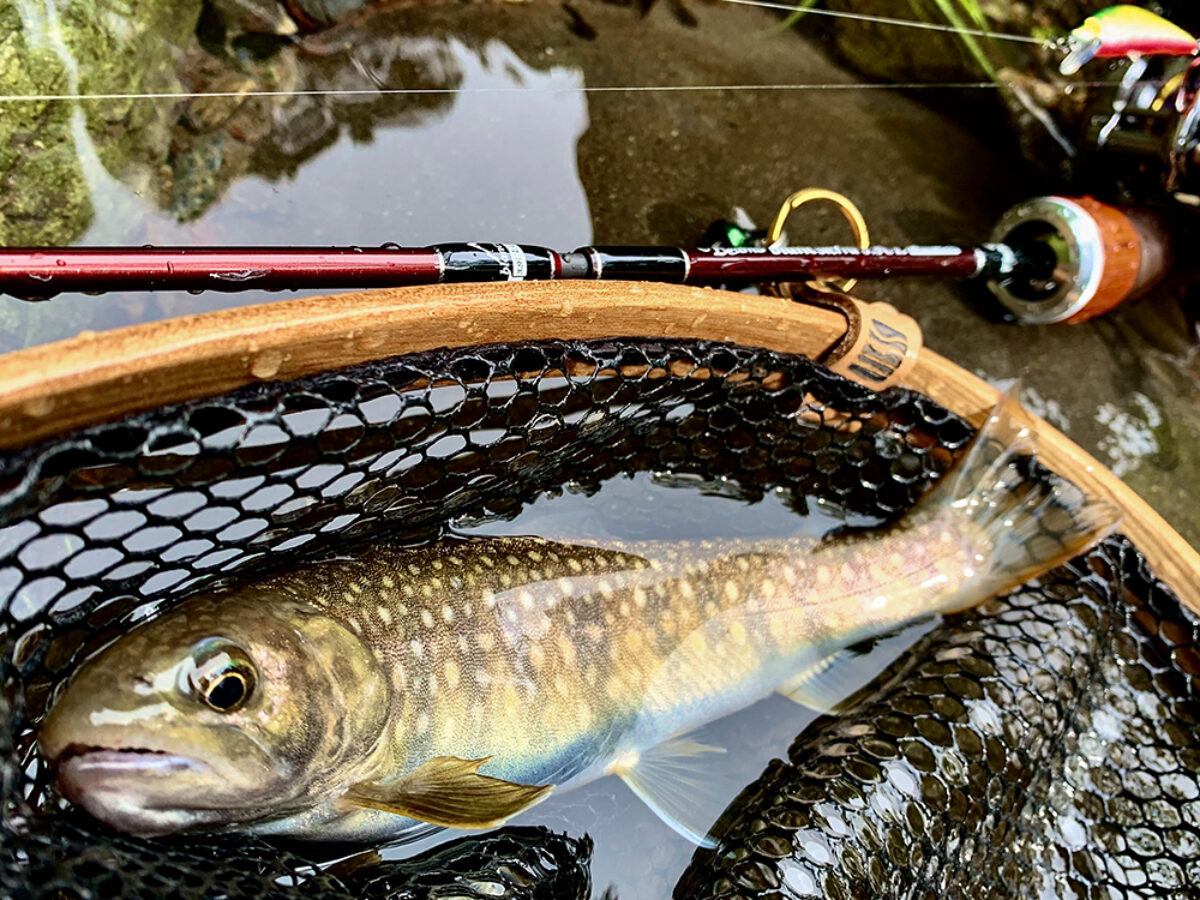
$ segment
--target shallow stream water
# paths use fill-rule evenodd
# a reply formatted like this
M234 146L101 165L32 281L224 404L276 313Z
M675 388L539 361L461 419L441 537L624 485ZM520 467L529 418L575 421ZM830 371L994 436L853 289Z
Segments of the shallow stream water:
M634 9L591 2L571 9L540 4L395 5L253 58L221 59L187 41L171 55L148 56L138 85L200 90L279 90L285 96L88 102L58 120L46 112L21 139L79 157L79 172L11 169L5 190L30 196L4 222L9 244L50 232L80 244L370 244L482 239L540 242L565 249L589 242L696 244L708 223L740 206L760 223L769 220L781 198L795 188L814 184L848 193L862 208L877 240L891 244L981 241L1004 208L1053 187L1021 160L990 92L897 91L862 80L833 61L817 27L782 32L770 11L708 3L654 7L642 18ZM1200 464L1193 334L1177 290L1169 289L1112 317L1079 327L1005 328L978 315L970 291L957 283L895 282L861 286L862 296L890 301L920 320L929 346L990 379L1023 378L1030 404L1126 478L1192 542L1200 540L1200 519L1188 498ZM9 350L96 329L277 298L263 293L190 295L165 293L62 297L38 306L7 298L0 301L0 349ZM57 85L83 84L90 92L123 89L70 27L74 5L22 0L28 41L9 35L9 45L37 71L52 72L55 59L68 58L79 72ZM798 222L805 241L844 241L840 219L818 215ZM819 88L594 92L598 89L666 86L815 85ZM373 95L374 89L420 88L432 93ZM70 205L72 178L84 181L86 196ZM286 95L315 89L361 92L331 96Z
M564 249L591 242L695 245L709 222L740 207L763 223L791 190L813 184L847 193L861 206L877 241L896 244L979 241L1007 206L1054 188L1022 161L986 90L967 96L860 86L860 77L834 62L818 36L780 30L772 13L711 3L690 3L685 16L661 2L642 17L632 8L587 1L572 8L535 2L395 6L238 64L217 61L193 42L146 64L164 72L167 85L193 90L367 91L345 95L142 100L104 111L72 105L67 115L36 121L22 133L30 142L69 147L82 186L72 207L64 180L60 213L5 220L9 244L51 231L76 244L420 244L477 238L540 243ZM971 292L956 283L863 284L861 296L889 301L920 320L928 346L998 383L1020 376L1027 403L1124 477L1192 543L1200 542L1200 515L1192 499L1200 470L1200 409L1190 327L1173 288L1104 320L1077 327L1016 328L992 323L978 313ZM588 537L772 535L831 524L818 516L801 519L773 495L753 505L640 477L607 483L598 495L545 497L515 521L463 526L466 530ZM611 778L548 801L523 819L591 833L596 840L595 883L624 897L665 897L692 850ZM42 304L0 299L0 350L9 351L94 330L280 298L280 294L164 294L64 295ZM811 715L777 696L724 722L718 730L749 781L803 727ZM85 56L55 25L51 0L21 0L32 65ZM817 88L583 92L583 88L803 84ZM844 241L840 219L818 216L802 221L805 242ZM6 191L56 197L56 185L9 172ZM57 87L110 91L86 65ZM423 88L426 94L370 94L374 88Z

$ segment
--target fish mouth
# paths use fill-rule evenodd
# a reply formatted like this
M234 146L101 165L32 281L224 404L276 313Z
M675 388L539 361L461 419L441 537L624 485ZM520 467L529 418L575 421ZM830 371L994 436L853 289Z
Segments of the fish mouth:
M84 796L118 789L131 778L140 779L169 776L187 773L202 774L209 772L211 768L200 760L149 748L133 747L111 748L70 745L54 760L59 787L72 802L81 803Z
M193 758L147 748L132 747L110 748L70 745L55 760L57 775L56 784L64 797L107 824L131 834L148 837L173 832L212 820L213 814L205 810L205 803L213 798L213 770L206 763Z
M136 768L141 767L160 768L165 765L192 769L207 768L201 761L192 758L144 747L125 747L115 748L77 744L71 744L49 761L61 771L65 767L93 767Z

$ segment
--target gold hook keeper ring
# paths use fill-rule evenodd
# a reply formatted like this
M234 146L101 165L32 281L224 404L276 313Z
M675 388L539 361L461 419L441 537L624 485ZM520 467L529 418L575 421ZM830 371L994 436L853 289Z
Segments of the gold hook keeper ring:
M794 211L805 204L818 201L832 202L842 213L851 226L858 247L865 250L870 246L870 242L867 224L861 212L850 199L839 193L830 190L817 188L805 188L790 195L781 206L768 232L767 240L769 245L773 245L781 239L787 220ZM858 279L840 279L833 278L821 280L844 292L851 291Z

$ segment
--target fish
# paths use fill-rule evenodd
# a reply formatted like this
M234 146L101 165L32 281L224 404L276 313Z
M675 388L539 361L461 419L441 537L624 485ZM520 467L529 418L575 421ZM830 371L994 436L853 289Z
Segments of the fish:
M1200 738L1196 684L1200 658L1200 621L1151 570L1129 539L1115 534L1085 555L1010 594L940 624L847 704L839 716L820 719L795 738L784 759L773 760L730 806L713 831L719 836L716 850L698 850L673 891L678 900L747 900L754 897L993 898L1075 897L1194 898L1200 870L1200 825L1195 810L1200 791Z
M1060 64L1060 72L1064 75L1072 75L1093 59L1105 59L1152 55L1185 56L1196 55L1200 43L1195 36L1166 19L1146 9L1128 4L1122 4L1106 8L1087 18L1081 25L1070 32L1062 43L1068 53Z
M841 701L857 644L918 619L971 607L1077 555L1116 527L1120 513L1106 500L1049 488L1028 474L1035 446L1032 422L1010 394L994 410L962 459L909 513L885 530L807 539L568 543L533 537L450 537L421 547L377 544L359 552L199 593L141 624L82 664L53 702L37 734L64 797L117 830L145 837L198 828L337 841L408 840L440 828L496 827L557 791L616 774L673 829L704 846L715 814L728 802L721 749L696 737L702 726L774 692L823 710Z

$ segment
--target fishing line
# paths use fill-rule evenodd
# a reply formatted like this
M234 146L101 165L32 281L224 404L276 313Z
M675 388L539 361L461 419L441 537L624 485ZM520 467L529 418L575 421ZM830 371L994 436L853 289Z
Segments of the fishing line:
M0 103L67 101L160 100L203 98L302 97L344 96L449 95L506 94L517 95L635 93L669 93L735 91L828 91L851 90L901 91L920 90L1000 90L1007 86L993 82L920 82L898 83L851 82L843 83L655 85L591 86L564 88L489 87L477 88L433 88L270 90L199 92L92 93L38 95L24 94L0 95ZM1071 87L1105 87L1110 82L1073 82Z
M795 13L802 12L806 15L815 15L925 30L1014 42L1041 45L1045 43L1041 38L960 27L917 20L845 11L839 11L817 8L806 8L786 3L769 0L723 0L723 2L738 5L772 9Z
M928 90L995 90L1002 86L992 82L915 82L895 84L859 82L847 83L586 86L578 88L542 89L496 87L464 89L442 88L397 88L175 92L22 94L0 94L0 104L64 101L183 100L197 98L384 96L406 95L560 93L650 93L738 91ZM871 14L808 8L804 13L907 28L1040 45L1045 42L1037 38ZM729 4L795 12L803 8L791 4L769 0L722 0ZM1078 83L1081 88L1094 85Z

